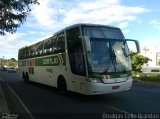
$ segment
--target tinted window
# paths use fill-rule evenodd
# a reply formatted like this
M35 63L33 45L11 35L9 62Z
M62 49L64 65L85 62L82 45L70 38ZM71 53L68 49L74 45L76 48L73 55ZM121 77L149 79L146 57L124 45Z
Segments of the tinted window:
M43 41L37 43L28 47L24 48L20 50L19 51L19 59L23 59L28 58L37 57L41 56L48 55L56 53L61 53L65 52L65 43L64 34L62 33L60 34L59 34L53 37L51 37Z
M121 30L117 28L107 27L95 27L91 26L89 27L88 25L87 27L83 27L84 36L89 36L91 38L101 38L116 39L124 39L124 37Z
M35 55L35 45L31 46L28 48L29 52L29 57L34 57Z
M35 55L38 56L42 55L43 49L43 42L40 42L36 44L35 47Z
M53 37L49 38L46 40L44 42L43 54L52 54L53 52L53 45L52 38Z
M80 31L79 27L75 27L77 28L74 28L67 30L67 38L68 52L70 64L72 73L80 75L85 75L85 71L84 58L83 53L82 44L81 40L79 36L80 36Z
M54 45L54 53L61 53L65 52L65 43L64 34L59 34L56 39L56 45Z
M19 54L18 58L20 59L24 59L29 57L28 48L29 47L26 47L22 49L20 51L19 49L19 53L18 56Z

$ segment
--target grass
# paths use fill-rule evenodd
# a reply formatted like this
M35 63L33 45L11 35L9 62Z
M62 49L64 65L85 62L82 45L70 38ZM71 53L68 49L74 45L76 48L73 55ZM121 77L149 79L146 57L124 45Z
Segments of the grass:
M145 81L155 82L159 82L160 84L160 73L141 73L138 75L132 77L135 79L137 79Z

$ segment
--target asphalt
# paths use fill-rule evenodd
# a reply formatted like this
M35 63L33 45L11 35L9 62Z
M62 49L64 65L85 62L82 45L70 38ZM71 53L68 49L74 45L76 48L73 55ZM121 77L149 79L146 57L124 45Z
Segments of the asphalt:
M18 102L19 102L13 94L11 94L12 92L8 90L8 86L1 76L0 75L0 119L1 119L1 116L2 118L3 114L8 113L14 113L14 111L17 110L17 111L22 113L23 115L25 112L25 109L23 112L22 109L23 111L21 104L17 103ZM134 83L139 84L149 85L153 86L160 87L160 83L158 83L145 82L138 80L134 80ZM28 117L28 115L24 117L24 115L22 116L25 118L23 119L27 119ZM21 111L19 111L20 109ZM18 105L20 106L17 106ZM16 109L15 108L16 106Z
M25 110L24 106L20 101L15 95L14 93L10 87L4 80L0 75L0 119L18 119L16 118L21 119L35 119L30 115L32 114L30 114Z
M5 84L4 80L0 77L0 114L5 113L9 113L9 109L8 106L5 95L3 89L3 87Z
M134 79L133 82L134 83L147 86L160 87L160 83L158 82L154 82L144 81L136 79Z

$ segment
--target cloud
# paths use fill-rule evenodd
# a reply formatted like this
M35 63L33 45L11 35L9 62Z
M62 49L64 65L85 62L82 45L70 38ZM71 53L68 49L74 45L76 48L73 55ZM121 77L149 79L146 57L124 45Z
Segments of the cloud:
M119 1L117 0L113 0L113 2L107 4L106 1L107 0L94 0L96 1L88 2L84 2L80 3L77 7L70 9L72 10L67 11L64 18L64 22L67 24L70 24L78 22L86 22L93 23L110 24L115 22L130 21L135 21L137 18L137 16L135 16L144 12L148 12L149 10L145 8L139 7L128 7L120 5Z
M12 43L18 39L16 38L18 38L22 37L26 35L25 33L16 33L14 34L8 33L7 32L5 36L1 36L0 39L0 45L2 48L2 45L5 46Z
M123 32L124 33L126 34L130 32L129 31L128 28L127 30L129 22L123 22L118 25L118 26Z
M33 39L38 39L46 34L52 33L59 30L72 24L79 23L91 23L104 24L108 25L116 24L120 27L121 27L124 33L129 33L128 26L130 22L135 22L139 21L138 15L139 15L145 12L149 12L149 9L143 8L145 7L135 6L126 6L121 4L121 0L39 0L40 4L32 7L32 11L31 13L27 18L26 24L25 22L21 29L23 32L20 33L18 32L14 34L8 34L8 35L4 37L0 37L0 51L3 52L10 54L17 54L19 48L26 45L32 43ZM158 24L158 20L157 22L150 22L153 24Z
M119 4L119 0L96 0L94 1L82 1L79 5L78 4L79 8L84 8L81 10L85 11L94 10L98 10L103 9L107 7L110 7L114 5L118 5Z
M160 19L159 21L157 20L153 20L148 23L154 26L153 27L160 30Z
M135 7L130 7L124 6L120 4L120 0L80 0L82 1L76 0L63 1L53 0L39 0L40 4L40 5L33 7L32 15L35 19L35 24L39 24L37 25L42 26L45 28L50 29L67 26L71 24L82 22L85 23L92 23L111 24L117 22L131 21L135 21L137 19L137 15L142 13L144 12L148 12L149 10L145 8L137 6ZM34 24L32 23L30 24L27 25L33 26Z
M18 49L24 46L28 43L30 42L23 40L23 37L27 34L23 33L17 33L13 34L7 33L6 36L1 36L0 39L0 47L1 55L2 53L5 57L7 56L11 56L11 55L16 58L17 58Z
M55 12L56 12L53 8L49 7L51 1L49 0L39 0L40 4L41 5L38 5L34 6L32 11L31 13L34 18L35 18L39 25L40 24L41 26L48 27L52 27L55 23L54 19L51 17L53 17ZM33 26L30 24L29 24L29 25Z

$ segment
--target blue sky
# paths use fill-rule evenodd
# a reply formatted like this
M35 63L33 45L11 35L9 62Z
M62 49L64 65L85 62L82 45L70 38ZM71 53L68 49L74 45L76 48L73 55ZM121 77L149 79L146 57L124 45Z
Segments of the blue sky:
M160 48L157 46L160 46L160 7L159 9L160 0L39 0L40 5L32 6L32 11L27 18L26 22L19 28L15 34L9 34L8 32L6 36L0 36L0 58L5 57L5 59L16 58L17 60L18 53L18 49L24 46L32 44L41 40L45 37L49 36L55 32L63 28L76 23L91 23L102 24L120 27L122 30L126 38L139 40L142 52L144 47L151 49L157 48L155 49L160 52Z

